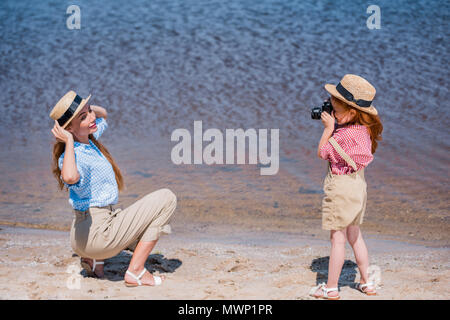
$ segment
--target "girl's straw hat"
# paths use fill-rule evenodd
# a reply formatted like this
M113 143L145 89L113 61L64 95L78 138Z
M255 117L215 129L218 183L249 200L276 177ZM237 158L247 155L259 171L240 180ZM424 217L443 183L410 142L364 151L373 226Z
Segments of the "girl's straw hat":
M79 96L73 91L71 90L64 95L58 102L54 107L50 113L51 118L58 121L59 125L64 129L81 110L88 101L92 95L90 95L85 99L83 99Z
M346 74L341 80L337 86L330 84L325 84L325 89L332 95L340 100L357 109L362 111L373 115L377 115L378 113L374 106L372 104L376 91L374 87L365 79L357 75L350 74Z

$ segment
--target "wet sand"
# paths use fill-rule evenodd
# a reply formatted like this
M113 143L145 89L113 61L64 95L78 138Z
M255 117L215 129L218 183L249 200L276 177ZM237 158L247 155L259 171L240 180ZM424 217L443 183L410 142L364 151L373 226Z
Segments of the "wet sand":
M326 279L328 266L329 244L322 236L315 238L298 233L249 231L241 228L224 225L174 223L174 234L162 237L145 264L147 269L156 274L164 274L167 278L161 287L126 288L123 282L123 277L131 257L131 252L125 251L105 262L105 279L88 278L79 266L79 257L73 254L70 247L69 236L67 232L1 226L0 235L0 298L5 299L208 299L313 299L308 295L312 287ZM449 299L450 262L448 249L413 245L367 236L366 241L370 252L371 266L379 266L381 276L377 278L378 296L368 298L353 287L360 278L351 249L347 247L346 259L340 281L340 294L343 299Z

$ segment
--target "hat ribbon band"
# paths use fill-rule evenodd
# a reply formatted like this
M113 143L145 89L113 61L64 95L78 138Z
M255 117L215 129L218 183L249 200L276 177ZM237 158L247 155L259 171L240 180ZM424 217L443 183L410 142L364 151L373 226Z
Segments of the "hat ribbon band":
M353 94L350 92L344 87L343 87L340 82L336 87L336 90L347 100L356 103L358 106L366 108L371 106L372 101L363 100L361 99L355 100Z
M81 102L82 102L82 98L78 95L76 95L73 101L69 107L61 117L57 120L60 126L64 125L73 115Z

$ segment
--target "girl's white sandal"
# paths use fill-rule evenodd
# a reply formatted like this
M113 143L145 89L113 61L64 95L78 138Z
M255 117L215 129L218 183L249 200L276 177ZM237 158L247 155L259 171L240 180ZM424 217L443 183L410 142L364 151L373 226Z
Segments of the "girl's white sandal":
M100 278L100 277L95 274L95 269L97 265L103 265L104 263L104 261L96 261L96 259L93 259L93 266L91 267L87 261L85 261L81 260L80 265L81 263L82 268L85 269L88 275L88 276Z
M375 286L374 283L370 282L368 283L363 284L359 283L357 286L357 289L363 293L367 295L372 296L377 294L375 290ZM370 286L374 288L374 290L373 291L369 291L363 290L366 288Z
M144 268L141 273L137 276L128 270L126 271L126 275L127 274L134 278L137 282L137 284L133 283L130 283L125 281L125 285L128 287L135 287L143 285L140 279L141 279L147 270L148 269ZM157 286L162 284L162 281L161 277L153 275L152 274L154 281L154 285L149 285L152 286Z
M325 283L321 283L318 287L313 288L311 291L310 295L316 298L318 298L330 300L339 300L340 298L340 296L339 295L331 297L332 296L328 296L328 292L337 291L338 291L338 288L326 288L326 284ZM323 293L323 295L321 296L316 296L314 293L319 289L321 289Z

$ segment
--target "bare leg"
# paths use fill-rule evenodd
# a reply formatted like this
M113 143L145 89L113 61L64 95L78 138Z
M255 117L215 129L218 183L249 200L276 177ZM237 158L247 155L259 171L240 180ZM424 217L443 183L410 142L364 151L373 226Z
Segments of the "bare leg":
M104 270L104 265L102 264L97 264L94 271L93 269L93 271L99 278L103 278L104 277L104 273L103 268ZM92 269L93 265L93 260L89 258L81 257L81 260L87 262L91 267ZM97 262L101 262L105 260L96 260Z
M145 262L156 244L158 240L154 240L152 241L139 241L135 249L131 260L129 265L128 270L137 276L144 268ZM146 272L141 279L142 284L154 285L154 279L152 275L148 272ZM129 283L137 283L136 280L129 275L125 274L124 280ZM161 276L162 280L164 280L164 276Z
M360 283L364 284L368 282L368 274L367 272L369 264L368 251L366 245L359 227L360 226L349 226L346 228L347 232L347 238L349 242L353 249L355 257L360 273L361 278ZM366 287L365 291L368 292L374 291L374 287L370 286Z
M341 231L332 230L330 233L331 245L331 252L329 262L329 268L328 275L327 288L331 288L338 287L338 282L342 267L344 263L345 255L345 251L346 235L345 230ZM336 291L332 291L327 294L331 297L335 297L340 294ZM322 290L318 289L315 294L317 296L322 296L323 294Z

